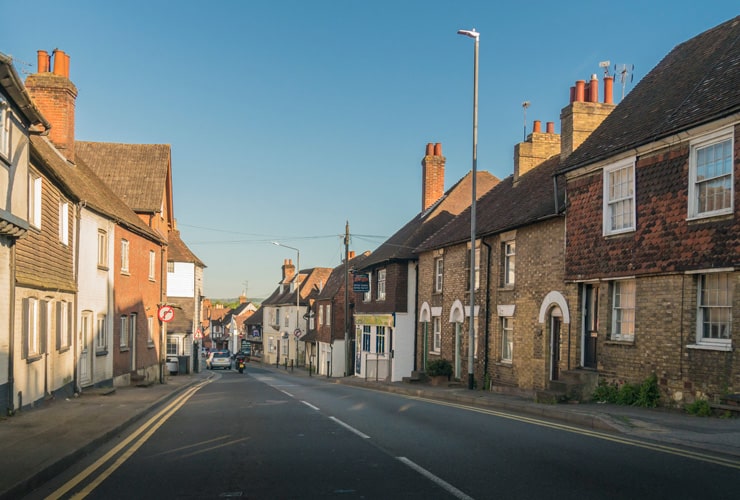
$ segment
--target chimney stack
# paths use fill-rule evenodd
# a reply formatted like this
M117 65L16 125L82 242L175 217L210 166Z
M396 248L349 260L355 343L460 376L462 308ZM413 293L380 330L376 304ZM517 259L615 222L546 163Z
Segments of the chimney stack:
M598 102L598 77L594 74L588 85L588 98L584 101L585 89L585 80L580 80L576 82L575 88L571 87L571 99L570 104L561 110L561 134L562 138L561 161L566 158L591 135L616 106L612 102L613 78L608 76L604 77L604 103Z
M427 209L443 196L444 192L444 171L446 159L442 154L442 147L441 143L428 143L426 147L426 154L422 161L423 172L422 173L422 211Z
M27 77L25 85L35 104L50 123L52 127L49 134L49 138L59 151L70 161L74 162L74 150L75 104L78 93L76 87L69 79L70 57L59 49L55 49L51 57L46 51L41 50L37 51L38 72Z
M294 276L296 272L295 267L292 262L292 259L285 259L282 268L282 283L284 284L290 281Z
M533 132L527 136L526 140L516 145L514 151L514 184L516 184L521 176L536 167L549 158L560 153L560 135L554 133L554 122L547 122L545 134L541 130L541 120L534 120L533 125Z

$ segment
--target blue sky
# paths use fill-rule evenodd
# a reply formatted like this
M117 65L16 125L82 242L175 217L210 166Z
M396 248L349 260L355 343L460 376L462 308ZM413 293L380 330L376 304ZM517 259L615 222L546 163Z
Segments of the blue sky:
M20 75L36 72L36 51L58 48L70 55L70 78L77 87L76 139L128 143L163 143L172 145L175 216L184 241L206 263L205 292L211 298L232 298L246 291L249 298L265 298L278 285L283 259L296 258L296 251L270 244L275 240L300 249L300 267L335 267L342 261L345 221L350 221L351 251L373 250L421 210L421 162L427 142L441 142L446 160L446 190L472 168L473 40L455 34L459 28L480 31L478 167L504 179L513 172L513 147L524 138L523 101L531 101L526 115L528 133L535 119L555 122L555 131L560 133L560 110L568 104L569 90L576 80L604 74L598 62L634 66L634 82L626 84L627 92L676 45L739 14L737 1L660 0L607 2L388 0L361 1L235 0L188 1L130 0L123 2L36 0L9 3L3 7L4 28L0 33L0 52L13 56ZM614 102L621 101L622 84L615 81Z

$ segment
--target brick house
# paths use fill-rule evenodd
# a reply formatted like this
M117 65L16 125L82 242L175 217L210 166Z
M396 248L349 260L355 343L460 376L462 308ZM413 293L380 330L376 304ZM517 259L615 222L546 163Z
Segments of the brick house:
M608 118L562 165L560 182L565 182L568 202L567 213L565 276L573 302L572 320L578 365L596 371L604 381L639 383L655 373L666 400L679 404L699 398L720 399L722 395L740 392L740 355L734 345L740 332L736 318L740 316L740 202L740 63L740 17L736 17L675 47L629 94Z
M151 180L160 188L159 219L151 213L150 204L143 204L141 190L146 195L149 191L139 188L135 182L125 183L118 177L105 178L105 169L133 174L142 174L136 167L151 160L150 148L120 148L117 154L109 154L113 148L75 141L74 122L77 89L69 78L70 58L63 51L55 50L51 56L44 51L38 51L38 72L27 77L26 86L34 101L52 124L49 138L60 155L71 165L81 164L109 187L104 196L115 199L116 209L121 209L120 199L130 207L121 223L109 226L91 229L93 235L80 242L93 255L100 253L99 230L103 231L113 250L107 254L115 259L110 266L100 263L98 274L113 271L113 312L109 315L101 311L106 305L92 301L89 308L80 309L80 316L86 311L88 316L79 318L79 324L88 330L80 348L82 352L90 346L93 327L85 322L96 318L96 336L107 328L97 324L100 314L112 317L112 378L115 385L130 383L132 378L161 379L164 372L163 353L163 342L157 318L157 306L164 302L165 283L166 239L172 202L160 201L164 195L172 192L163 186L171 186L171 182ZM167 156L165 170L169 173L169 147L156 149L158 154ZM87 379L83 356L79 369L83 383ZM96 347L95 359L108 354L107 346L101 350ZM139 221L133 223L129 217L131 208L138 214ZM137 197L118 188L137 188ZM119 214L108 214L108 219L119 220ZM162 169L160 160L157 164L159 170L152 169L153 173L159 173ZM88 201L80 198L83 205ZM107 279L101 275L96 279ZM118 183L111 184L111 178ZM97 297L104 302L105 297Z
M563 157L567 157L598 125L615 106L611 104L612 78L605 78L605 103L598 102L598 80L592 78L591 82L579 81L571 91L571 103L561 111L561 135L554 132L554 122L548 122L544 133L539 120L534 122L533 132L514 148L514 173L500 182L481 197L476 210L475 292L476 314L473 377L474 385L495 389L513 388L526 391L546 390L561 377L561 372L574 367L575 354L569 349L570 304L564 285L564 234L565 228L563 186L553 187L553 177ZM419 261L419 323L417 351L421 369L425 369L427 360L446 359L452 363L454 378L461 379L468 372L470 336L470 208L418 247Z
M311 306L311 317L313 321L309 321L309 335L314 336L315 348L312 366L316 367L317 373L327 376L345 376L351 373L347 368L348 348L351 352L354 328L352 313L360 295L352 291L352 277L353 270L361 266L364 260L370 255L369 251L357 255L351 250L348 254L347 267L344 262L333 269L325 285ZM345 296L349 299L347 321L345 321ZM350 333L350 345L345 345L345 330ZM345 280L349 281L349 288L345 287Z
M422 162L422 211L400 229L362 262L358 272L369 275L370 289L356 304L354 316L355 330L355 347L354 374L359 377L383 380L400 381L405 377L409 377L418 365L416 340L417 322L417 267L418 255L413 252L415 248L471 205L471 188L472 171L444 192L444 171L446 160L442 153L441 144L428 143ZM497 178L485 171L478 171L477 176L477 199L498 182Z
M29 183L36 174L29 168L30 158L29 136L47 133L50 125L33 102L20 77L14 68L10 57L0 53L0 317L5 319L0 323L0 403L6 407L6 414L10 414L24 403L28 404L45 396L44 388L32 387L31 373L39 371L41 363L34 363L24 356L26 349L22 330L18 329L18 321L9 321L21 313L16 308L15 292L16 280L16 261L17 243L29 233L29 218L34 216L35 212L29 213ZM19 394L26 394L23 401Z

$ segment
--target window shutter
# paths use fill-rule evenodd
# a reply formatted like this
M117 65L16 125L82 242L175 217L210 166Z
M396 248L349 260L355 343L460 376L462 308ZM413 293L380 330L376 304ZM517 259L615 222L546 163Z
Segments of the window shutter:
M22 316L23 314L22 323L23 339L22 346L22 353L21 355L22 359L27 359L28 357L30 329L29 318L29 298L22 298Z
M55 331L56 345L56 349L60 350L62 346L62 340L61 336L62 332L62 308L63 304L61 302L57 302L56 305L56 322L55 320L56 326Z
M40 302L39 334L39 354L46 354L48 331L49 326L48 323L48 314L49 302L45 300Z

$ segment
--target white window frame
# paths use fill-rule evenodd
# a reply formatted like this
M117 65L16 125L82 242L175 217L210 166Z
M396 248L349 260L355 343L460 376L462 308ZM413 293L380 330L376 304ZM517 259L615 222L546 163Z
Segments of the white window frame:
M148 316L147 319L147 341L149 345L153 345L154 341L154 335L153 337L154 329L154 317L152 316Z
M122 315L120 318L120 348L124 349L129 347L129 319L127 315Z
M612 284L612 312L611 325L612 339L620 341L634 341L635 329L636 295L636 279L626 279L624 280L615 280Z
M434 316L432 319L432 348L431 352L436 353L441 353L441 324L442 324L440 316Z
M42 178L38 175L34 173L29 173L29 191L28 208L29 212L28 221L31 225L39 229L41 228L42 218Z
M379 269L378 272L377 295L377 300L386 300L386 269Z
M26 314L24 325L28 327L25 333L27 350L26 354L28 358L40 355L40 302L36 297L30 297L26 299L27 303Z
M617 162L603 169L603 210L602 232L604 236L626 233L634 231L636 227L636 209L635 158L631 157Z
M434 293L440 293L443 291L444 275L444 258L440 256L434 259Z
M65 201L60 201L59 208L59 240L63 245L67 246L69 243L69 203Z
M516 244L516 240L510 240L503 243L504 264L503 275L504 286L510 286L515 284Z
M371 348L372 329L370 325L363 325L362 334L362 352L370 352Z
M107 333L107 318L105 314L98 314L96 320L96 352L103 352L107 351L108 344L107 341L108 340Z
M368 273L368 291L363 294L363 302L370 302L372 299L372 277L373 273Z
M501 350L501 361L505 363L512 363L513 359L514 318L510 316L501 316L501 337L502 341Z
M331 325L331 306L330 304L326 304L326 325L329 326Z
M57 301L56 327L57 337L57 350L67 350L71 345L71 333L72 329L71 322L71 303L66 301Z
M121 273L128 274L129 272L129 249L130 245L128 240L124 239L121 239Z
M108 269L108 233L102 229L98 229L98 251L97 260L98 258L97 267Z
M689 200L688 215L689 219L709 217L734 213L734 130L732 126L700 137L690 141L689 170ZM721 145L725 154L726 170L719 175L712 175L710 179L706 181L698 179L698 163L701 152ZM700 203L701 192L700 185L719 182L725 185L725 189L730 188L724 194L728 196L728 206L713 210L701 210Z
M179 350L180 342L180 337L172 335L167 335L166 354L169 356L174 356L179 355L180 349Z
M696 343L700 345L713 346L721 348L731 348L732 336L733 275L729 272L717 272L698 275L697 284L697 309L696 332ZM707 280L711 280L711 288L707 291L708 285ZM716 335L711 332L718 331Z
M156 271L156 252L150 249L149 254L149 266L148 279L151 281L155 281Z
M480 242L476 240L476 246L474 255L475 255L475 280L474 287L477 291L480 287L480 265L481 253Z
M0 95L0 155L9 162L11 157L11 116L12 112L8 103L4 97Z
M319 326L320 326L324 325L323 306L324 305L319 305L318 308L318 320Z

